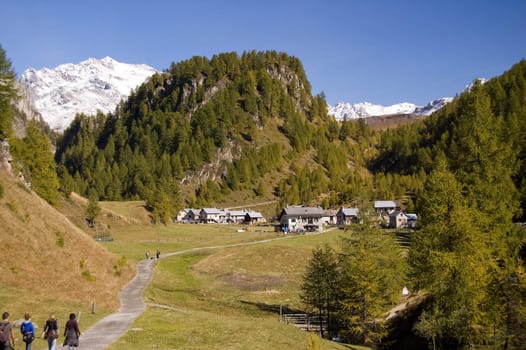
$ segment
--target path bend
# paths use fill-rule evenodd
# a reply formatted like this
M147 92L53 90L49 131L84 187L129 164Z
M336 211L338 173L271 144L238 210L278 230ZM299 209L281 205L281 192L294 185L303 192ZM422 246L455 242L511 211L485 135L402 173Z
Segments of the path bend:
M145 259L138 263L136 276L124 287L119 296L120 302L120 307L118 311L105 317L81 334L78 350L102 350L116 341L125 334L132 324L146 309L146 305L142 297L143 291L150 281L152 277L156 259ZM213 246L192 248L179 251L162 254L160 258L202 250L224 248L260 244L291 237L287 236L256 241ZM60 338L57 347L61 345Z

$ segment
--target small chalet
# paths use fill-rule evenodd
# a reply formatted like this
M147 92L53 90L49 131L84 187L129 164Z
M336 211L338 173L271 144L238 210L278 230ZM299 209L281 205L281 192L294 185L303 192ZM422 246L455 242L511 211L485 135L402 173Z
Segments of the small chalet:
M417 227L417 214L413 213L406 213L407 219L407 227L412 228L414 228L413 229Z
M259 212L252 211L248 211L247 213L246 211L244 218L244 222L247 224L257 224L262 223L266 221L262 214Z
M333 209L329 209L325 210L325 216L321 218L322 223L328 225L336 225L337 221L337 210Z
M202 208L199 214L199 222L204 223L219 223L220 221L220 217L221 211L216 208Z
M397 205L395 201L385 200L374 201L374 208L375 212L380 213L386 212L390 213L396 210L397 209Z
M337 225L349 225L358 222L359 210L358 208L345 208L341 207L338 211L336 215L337 219Z
M227 220L228 223L240 224L244 222L245 220L245 216L247 212L243 210L244 211L236 211L232 210L234 211L228 211Z
M293 206L288 206L283 209L279 217L280 226L282 231L289 232L322 231L322 224L323 226L322 218L327 217L327 215L323 209L319 207Z
M187 208L180 210L176 218L177 221L181 223L191 223L198 222L199 220L199 216L200 210L196 209L188 208Z
M393 211L389 216L389 227L392 228L400 228L407 227L408 225L408 219L405 213L401 211Z

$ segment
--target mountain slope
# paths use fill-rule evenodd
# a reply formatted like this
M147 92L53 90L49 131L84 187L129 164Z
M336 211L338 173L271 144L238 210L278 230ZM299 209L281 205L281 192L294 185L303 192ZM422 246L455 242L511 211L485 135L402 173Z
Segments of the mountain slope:
M20 83L28 87L33 96L35 105L45 121L56 131L62 131L69 126L76 113L94 114L99 110L105 113L113 111L119 102L130 94L131 90L135 88L156 72L155 68L142 64L129 64L121 63L109 57L98 59L91 58L77 64L64 64L52 69L45 68L38 70L30 68L23 72L20 78Z
M23 186L16 183L16 179L0 166L0 186L4 193L0 197L0 237L3 249L0 259L0 283L31 291L35 299L38 295L49 296L49 288L42 288L51 284L60 288L53 291L53 297L59 300L90 303L94 302L103 307L114 309L118 307L118 292L130 279L133 274L133 269L125 264L117 269L113 267L118 265L117 258L106 250L91 237L74 225L53 207Z
M310 94L310 88L300 61L296 58L275 52L249 52L239 56L234 53L219 54L211 59L197 57L172 65L169 71L155 75L134 92L119 108L116 115L101 116L97 118L79 117L64 134L57 146L57 158L65 168L61 173L72 178L78 171L80 176L75 179L78 192L85 194L88 188L96 190L101 199L144 198L157 203L177 195L180 184L185 185L184 199L207 201L218 193L218 185L227 186L234 190L249 190L257 185L256 181L282 166L283 154L289 151L292 143L294 147L305 149L309 142L313 120L327 117L323 110L325 103L319 103ZM195 194L191 193L195 186L201 187ZM87 151L86 144L96 147Z

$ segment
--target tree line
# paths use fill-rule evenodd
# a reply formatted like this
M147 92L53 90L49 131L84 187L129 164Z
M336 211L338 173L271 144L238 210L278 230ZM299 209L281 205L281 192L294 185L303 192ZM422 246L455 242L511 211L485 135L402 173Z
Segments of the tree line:
M526 256L526 230L516 222L524 218L524 159L526 110L526 62L522 61L502 76L483 84L476 82L471 90L462 94L442 110L422 122L382 133L377 156L367 165L374 171L408 176L423 172L425 180L415 199L421 227L413 235L405 266L399 264L400 258L389 253L397 250L392 247L377 248L373 242L383 236L366 224L367 236L363 236L364 224L349 228L344 237L346 241L336 248L319 248L314 251L304 277L302 297L307 306L334 315L336 328L350 340L377 347L385 346L385 333L390 324L385 321L385 314L393 304L384 303L400 293L399 289L390 290L389 286L401 287L398 281L405 280L411 290L423 297L414 327L415 333L427 340L429 349L497 348L502 349L521 349L526 342L526 277L524 260ZM390 272L392 266L381 269L375 266L366 271L368 259L370 253L375 264L380 264L387 253L392 265L401 266L395 279ZM350 249L347 242L353 239L358 242L364 238L371 245L362 252L360 242ZM343 276L343 280L331 281L328 288L330 276ZM349 266L354 275L348 276ZM359 297L353 298L355 288Z

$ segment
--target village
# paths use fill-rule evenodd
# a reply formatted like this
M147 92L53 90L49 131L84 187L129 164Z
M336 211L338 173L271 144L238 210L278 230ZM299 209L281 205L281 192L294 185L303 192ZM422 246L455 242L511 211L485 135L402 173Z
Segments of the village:
M333 209L326 210L320 207L312 207L301 205L290 205L283 208L277 220L268 220L258 211L209 208L196 209L190 208L182 209L174 219L174 222L196 224L236 224L251 225L274 224L274 230L278 232L291 233L322 232L329 227L342 227L360 222L360 209L351 207L347 208L343 207L337 210ZM380 226L384 228L416 228L417 222L417 214L403 212L393 200L376 200L374 204L374 211L378 218Z

